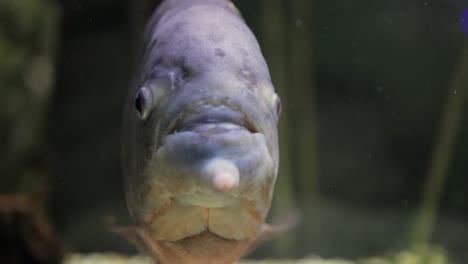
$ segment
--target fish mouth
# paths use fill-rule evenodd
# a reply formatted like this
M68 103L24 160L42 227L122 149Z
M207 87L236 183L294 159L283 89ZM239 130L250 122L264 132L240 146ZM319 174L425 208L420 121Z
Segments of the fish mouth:
M237 107L229 106L225 104L203 104L191 107L179 114L169 127L165 136L176 134L178 133L191 132L206 136L211 136L236 131L247 131L252 134L259 133L259 130L253 121L247 114Z

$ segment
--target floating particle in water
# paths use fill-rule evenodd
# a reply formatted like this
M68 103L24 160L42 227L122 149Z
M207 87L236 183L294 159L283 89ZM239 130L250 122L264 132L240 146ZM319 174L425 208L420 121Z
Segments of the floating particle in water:
M297 27L301 27L303 25L303 21L299 18L296 18L294 22Z

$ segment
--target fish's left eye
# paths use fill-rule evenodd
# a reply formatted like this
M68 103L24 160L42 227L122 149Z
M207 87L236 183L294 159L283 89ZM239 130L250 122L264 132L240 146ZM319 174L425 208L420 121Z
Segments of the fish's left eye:
M276 93L275 96L275 107L278 118L281 114L282 109L281 106L281 101L278 95Z
M142 120L145 120L149 116L152 106L152 94L150 88L146 86L143 86L143 87L139 89L135 97L134 104L134 106L138 113L138 117Z

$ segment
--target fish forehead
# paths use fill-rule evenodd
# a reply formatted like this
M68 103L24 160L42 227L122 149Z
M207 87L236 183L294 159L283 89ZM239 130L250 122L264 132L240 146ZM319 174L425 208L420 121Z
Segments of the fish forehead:
M167 11L162 15L156 12L156 22L150 23L149 30L149 42L144 60L142 73L142 82L156 78L165 78L170 80L165 89L164 96L153 113L152 121L159 129L157 136L163 136L164 130L168 128L181 113L198 104L211 104L221 98L222 102L240 109L251 117L260 127L263 133L274 134L277 118L272 112L271 98L274 92L266 63L261 53L257 40L240 16L229 8L229 2L221 0L213 1L184 1L176 0L167 2L182 3L187 6L176 12ZM184 73L187 79L180 81ZM194 2L190 6L185 2Z
M145 65L145 73L152 75L160 75L175 68L183 68L194 75L201 74L208 74L212 72L222 72L226 75L230 74L239 75L248 80L253 79L265 81L270 81L267 65L261 53L258 43L250 30L245 24L240 16L228 9L218 5L200 4L189 6L175 14L166 14L149 28L149 42ZM228 1L218 1L223 2L227 5Z

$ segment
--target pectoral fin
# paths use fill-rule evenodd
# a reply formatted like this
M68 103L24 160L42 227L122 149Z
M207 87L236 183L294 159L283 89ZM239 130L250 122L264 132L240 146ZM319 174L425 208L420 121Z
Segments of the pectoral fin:
M145 242L143 238L142 230L136 225L117 225L112 217L105 220L105 225L108 230L112 232L120 235L127 239L128 242L137 249L140 254L147 255L152 255L151 250L147 247Z
M250 246L247 250L245 254L246 255L251 252L259 245L271 238L274 235L285 232L294 228L300 223L301 217L300 211L297 209L289 209L288 211L282 214L280 221L276 224L272 224L264 223L262 226L261 230L256 239Z

